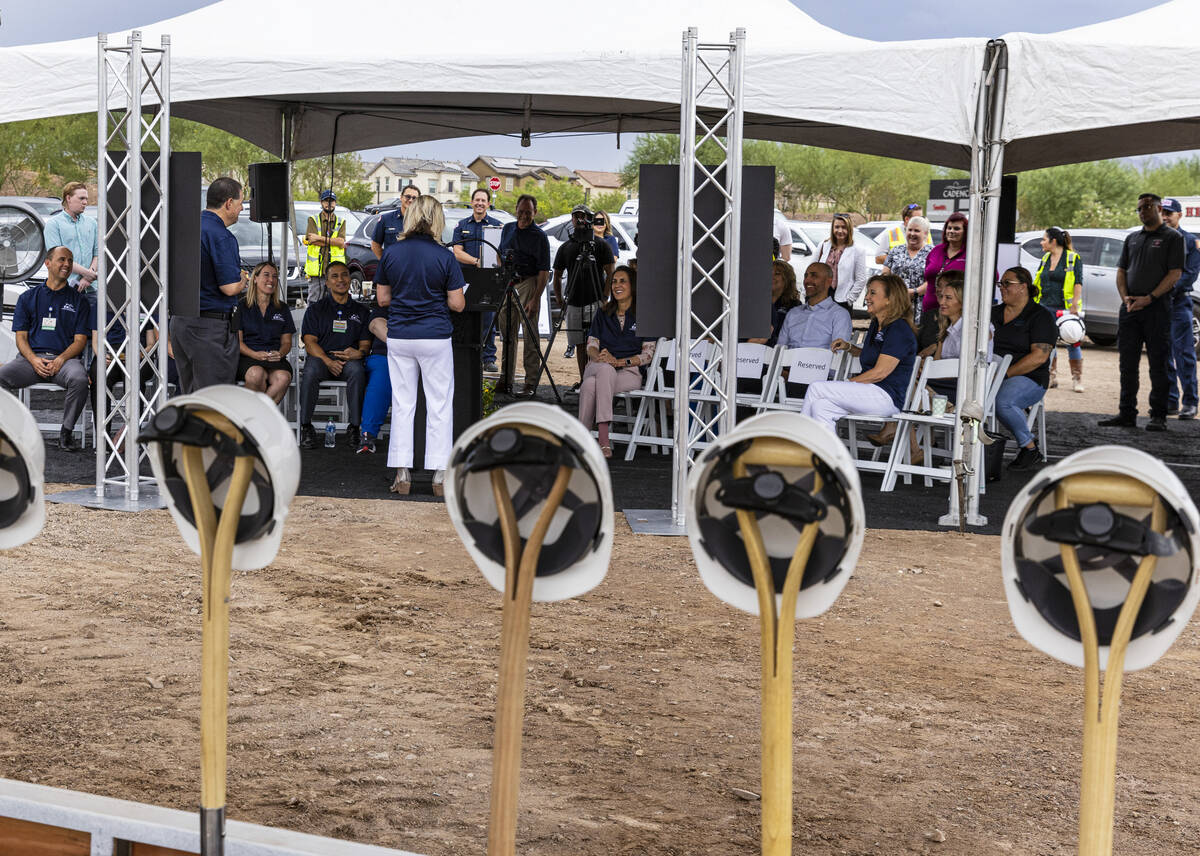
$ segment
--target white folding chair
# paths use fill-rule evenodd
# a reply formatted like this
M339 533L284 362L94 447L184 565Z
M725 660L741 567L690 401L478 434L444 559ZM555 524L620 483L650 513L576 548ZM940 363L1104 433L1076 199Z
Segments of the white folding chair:
M847 446L856 463L856 467L862 471L885 473L888 465L887 460L883 458L884 446L877 447L867 441L859 439L859 431L871 427L878 430L884 423L895 420L895 416L886 417L854 414L842 418L839 423L847 426ZM915 360L909 379L901 411L910 409L921 369L921 360ZM869 452L870 457L863 457L861 452Z
M768 378L776 369L780 348L756 343L739 343L737 347L737 379L738 391L736 395L736 402L739 406L756 408L756 412L761 412L761 406L767 397ZM758 385L758 391L753 391L754 385Z
M639 429L639 418L644 417L644 408L652 408L659 404L665 412L665 400L656 396L656 392L662 380L662 365L665 360L663 350L667 347L673 347L673 340L658 338L651 360L644 368L643 384L640 388L617 394L614 398L612 428L621 425L627 430L621 431L609 430L610 441L629 444ZM619 413L617 407L618 402L624 406L624 413ZM658 452L657 446L651 446L653 452Z
M799 411L804 403L802 398L789 392L789 388L808 385L820 381L827 380L836 368L836 360L841 359L846 352L835 353L826 348L783 348L780 352L764 383L764 392L757 412L772 410L786 410ZM786 369L787 377L783 377Z
M638 406L633 425L628 436L625 460L632 461L639 445L647 445L654 454L661 450L668 451L673 444L668 406L674 397L674 386L667 383L665 376L669 362L670 370L674 369L675 340L660 338L656 344L654 356L647 368L645 382L642 388L625 394L631 400L637 400Z

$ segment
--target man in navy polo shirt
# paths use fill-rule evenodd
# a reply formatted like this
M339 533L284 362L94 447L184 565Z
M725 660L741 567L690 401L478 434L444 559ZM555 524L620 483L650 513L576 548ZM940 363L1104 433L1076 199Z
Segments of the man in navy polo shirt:
M483 254L483 232L485 227L501 227L500 221L487 214L492 196L487 188L480 187L473 191L471 199L472 203L472 215L459 221L453 234L453 241L460 242L452 245L455 258L464 266L481 267ZM494 313L482 313L481 324L487 336L482 348L483 371L494 372L498 370L495 361L496 356L495 333L493 325Z
M381 214L372 235L372 250L377 258L381 258L384 249L394 243L403 232L403 219L413 201L420 199L420 191L411 183L404 188L401 194L401 204L399 209L391 209Z
M1169 296L1163 299L1170 301L1171 350L1168 356L1168 413L1177 413L1180 420L1196 419L1198 399L1197 388L1197 362L1192 330L1193 317L1192 290L1200 272L1200 239L1179 227L1182 216L1182 205L1176 198L1163 198L1163 220L1183 236L1185 248L1185 261L1182 273Z
M307 352L300 387L301 447L309 450L316 446L316 431L311 422L321 382L327 380L346 381L349 422L345 435L349 444L356 445L360 439L359 430L365 383L364 359L370 348L368 326L369 308L349 298L350 272L344 262L331 262L326 271L327 295L306 308L301 327L302 341Z
M237 298L246 288L249 276L240 268L240 254L236 239L228 228L236 222L242 209L242 185L232 178L222 177L212 182L207 191L206 209L201 215L199 317L172 316L168 330L179 375L182 393L191 393L197 389L216 384L231 384L235 381L239 350L238 337L230 330L230 321Z
M45 264L47 272L46 282L24 291L17 300L12 325L20 357L0 366L0 386L11 392L39 383L53 383L66 390L59 446L66 451L77 451L80 447L74 440L72 432L88 398L88 377L80 356L87 344L90 331L90 308L85 296L67 284L74 262L73 254L66 246L50 248Z
M517 220L504 225L499 248L502 254L512 252L519 281L515 285L516 293L523 304L530 326L525 328L515 307L506 304L499 322L504 341L501 378L496 388L497 393L514 395L514 386L518 325L524 326L523 366L525 374L523 397L532 397L535 393L541 367L540 340L538 321L542 294L548 281L551 265L548 240L545 234L534 222L538 203L532 195L523 194L517 199L516 214Z

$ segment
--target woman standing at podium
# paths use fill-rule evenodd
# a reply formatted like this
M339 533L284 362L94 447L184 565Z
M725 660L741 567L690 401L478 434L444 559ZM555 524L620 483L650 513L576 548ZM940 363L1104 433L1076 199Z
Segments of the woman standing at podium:
M423 195L408 208L400 238L383 251L375 281L378 304L388 308L387 338L388 362L392 393L392 415L387 466L398 468L390 491L407 495L411 488L411 469L413 465L413 422L419 377L427 403L425 469L434 469L433 487L435 495L441 496L445 470L452 446L452 406L454 386L450 311L461 312L465 306L463 274L451 251L438 243L445 225L442 205L433 196Z

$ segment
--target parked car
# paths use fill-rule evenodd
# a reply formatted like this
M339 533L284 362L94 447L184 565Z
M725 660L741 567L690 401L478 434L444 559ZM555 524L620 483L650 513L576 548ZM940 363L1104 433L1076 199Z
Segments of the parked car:
M1125 229L1079 229L1070 231L1074 250L1079 253L1084 267L1083 298L1083 311L1088 337L1096 345L1109 346L1116 342L1118 314L1121 302L1116 286L1116 266L1119 261L1125 237L1130 233ZM1021 247L1020 264L1035 275L1042 257L1041 242L1043 230L1019 233L1016 238Z

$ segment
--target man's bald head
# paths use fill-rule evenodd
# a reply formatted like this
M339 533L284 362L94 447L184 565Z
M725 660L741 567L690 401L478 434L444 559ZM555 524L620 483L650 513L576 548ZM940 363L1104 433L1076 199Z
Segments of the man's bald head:
M829 294L833 278L832 268L828 264L821 262L813 262L806 269L803 281L806 301L811 305L822 302Z

